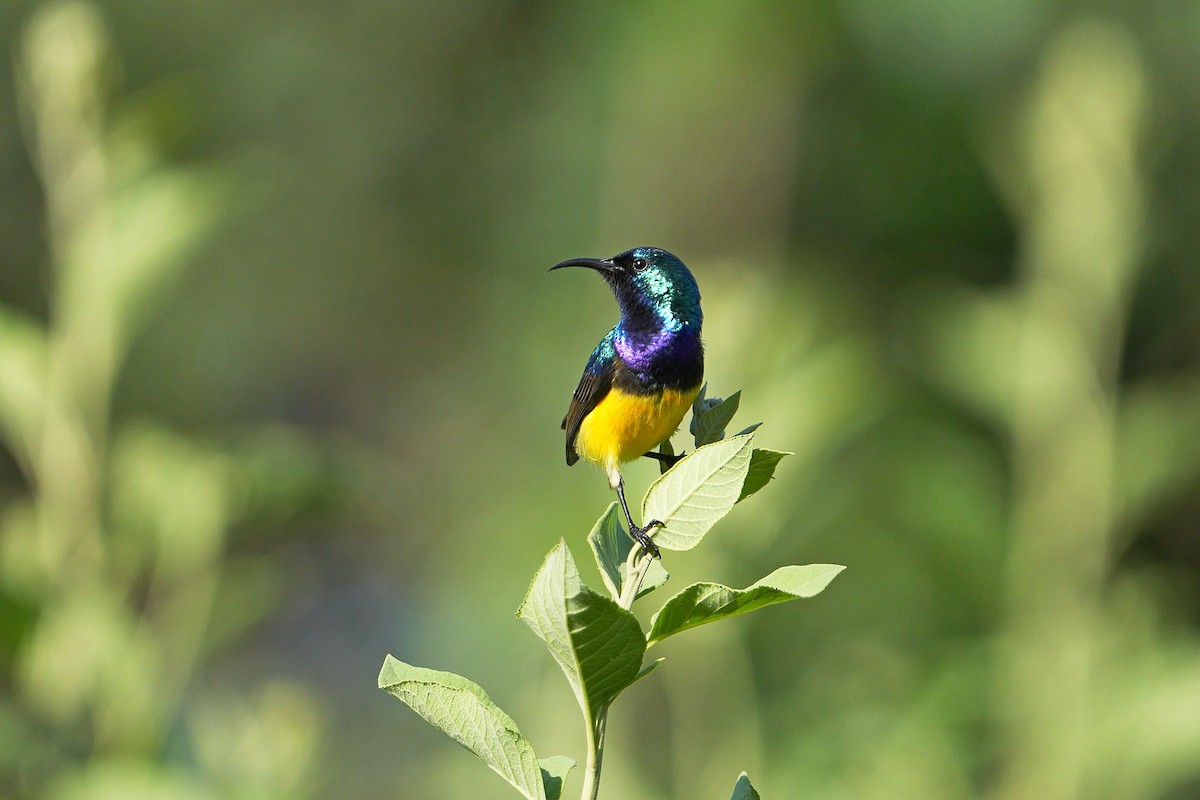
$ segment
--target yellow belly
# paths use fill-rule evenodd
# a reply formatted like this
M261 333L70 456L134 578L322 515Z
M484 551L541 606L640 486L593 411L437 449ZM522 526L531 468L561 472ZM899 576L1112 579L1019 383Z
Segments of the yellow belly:
M675 432L699 391L699 387L688 391L665 390L661 395L632 395L614 387L582 421L576 439L576 449L580 456L605 468L611 475L619 463L633 460L658 446Z

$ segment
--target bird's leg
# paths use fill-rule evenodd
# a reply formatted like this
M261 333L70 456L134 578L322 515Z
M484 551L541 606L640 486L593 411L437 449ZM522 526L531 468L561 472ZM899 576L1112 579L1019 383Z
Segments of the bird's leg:
M652 520L645 525L640 527L634 524L625 497L623 485L623 479L618 479L616 490L623 511L626 517L629 528L629 534L641 547L644 554L648 554L653 557L661 559L661 552L647 533L655 527L661 527L665 524L658 520Z

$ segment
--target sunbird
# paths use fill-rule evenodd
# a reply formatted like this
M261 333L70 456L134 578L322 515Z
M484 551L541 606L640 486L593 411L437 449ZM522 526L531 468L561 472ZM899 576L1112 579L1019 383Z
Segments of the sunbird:
M661 557L648 532L664 523L655 519L641 526L635 525L626 502L620 465L644 455L671 463L679 457L652 451L671 438L700 390L704 370L701 295L693 275L677 256L656 247L638 247L607 259L579 258L563 261L550 268L585 267L598 271L614 293L621 314L619 322L602 338L590 356L561 425L566 432L566 462L570 467L581 457L598 465L606 472L611 490L615 490L629 527L629 533L646 554Z

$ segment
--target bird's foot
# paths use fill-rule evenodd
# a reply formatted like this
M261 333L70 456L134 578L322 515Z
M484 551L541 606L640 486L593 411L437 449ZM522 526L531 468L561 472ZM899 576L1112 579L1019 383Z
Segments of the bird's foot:
M664 523L659 520L652 520L642 527L632 526L629 532L631 537L641 546L643 554L661 560L661 552L649 535L649 531L657 527L663 527Z

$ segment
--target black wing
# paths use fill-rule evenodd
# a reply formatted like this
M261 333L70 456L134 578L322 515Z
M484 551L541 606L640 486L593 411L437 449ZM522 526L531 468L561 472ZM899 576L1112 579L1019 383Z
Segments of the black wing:
M614 379L616 362L612 357L605 358L599 353L594 352L576 388L566 415L560 425L566 432L566 461L569 466L577 462L579 457L575 447L576 438L582 421L610 391Z

